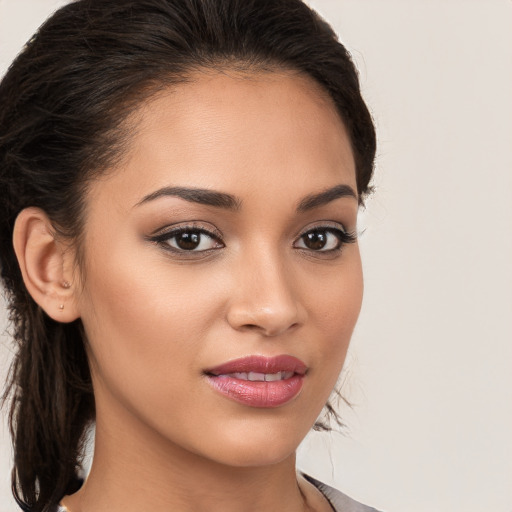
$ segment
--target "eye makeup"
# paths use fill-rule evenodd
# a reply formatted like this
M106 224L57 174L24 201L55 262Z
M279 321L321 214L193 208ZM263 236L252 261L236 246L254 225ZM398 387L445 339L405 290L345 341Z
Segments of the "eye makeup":
M145 238L149 241L178 257L204 257L213 252L226 247L222 234L217 228L202 222L194 221L174 225L163 228ZM345 230L340 224L326 221L322 221L316 225L306 227L292 242L292 248L322 257L340 255L344 245L357 242L356 234Z
M309 250L314 252L331 253L341 250L345 244L354 243L357 241L357 237L355 233L350 233L338 228L320 225L320 226L310 229L302 234L294 245L296 248Z
M156 233L146 237L147 240L157 245L163 249L179 256L195 256L199 254L205 255L214 251L225 247L220 231L213 227L201 222L194 221L170 226L160 229Z

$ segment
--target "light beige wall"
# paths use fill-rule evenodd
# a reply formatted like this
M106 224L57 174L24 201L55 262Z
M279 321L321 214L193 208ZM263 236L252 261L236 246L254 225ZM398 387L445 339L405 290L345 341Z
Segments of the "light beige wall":
M512 274L512 32L512 3L508 0L316 0L311 1L335 26L358 62L365 94L375 115L380 141L375 195L360 219L366 231L361 240L366 274L366 293L363 313L353 341L347 394L359 405L348 416L352 437L313 436L305 443L299 458L302 467L360 499L391 512L510 512L512 505ZM47 13L59 2L52 0L0 0L0 69L5 66ZM0 512L16 510L9 497L7 439L5 433L0 442ZM4 360L9 352L3 343L0 359Z

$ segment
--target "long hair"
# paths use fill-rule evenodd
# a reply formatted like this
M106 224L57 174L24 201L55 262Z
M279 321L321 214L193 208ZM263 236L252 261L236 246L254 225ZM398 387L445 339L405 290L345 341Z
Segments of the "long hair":
M53 512L61 498L79 488L78 472L84 434L95 413L91 378L85 350L86 340L80 320L67 324L53 321L38 307L25 288L11 241L15 219L21 210L32 205L45 210L58 234L74 244L79 255L84 221L84 199L89 180L112 165L129 139L122 122L146 99L161 89L185 82L194 69L228 67L246 70L279 69L295 70L313 78L330 95L348 131L355 160L358 193L361 203L369 189L376 147L373 121L361 96L357 73L349 54L326 22L300 0L77 0L60 9L42 25L11 66L0 84L0 255L1 275L7 298L13 337L17 348L5 396L11 399L10 422L14 445L13 494L23 509L35 512Z

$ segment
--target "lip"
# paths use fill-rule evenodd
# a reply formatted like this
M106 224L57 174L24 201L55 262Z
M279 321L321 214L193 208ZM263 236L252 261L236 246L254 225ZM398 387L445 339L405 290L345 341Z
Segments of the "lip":
M205 371L208 382L214 389L231 400L251 407L262 408L270 408L282 406L294 399L301 391L307 370L306 364L296 357L285 355L270 357L254 355L227 362ZM291 376L284 375L278 380L264 381L260 380L254 381L244 379L232 374L247 374L251 372L268 375L274 375L282 372Z

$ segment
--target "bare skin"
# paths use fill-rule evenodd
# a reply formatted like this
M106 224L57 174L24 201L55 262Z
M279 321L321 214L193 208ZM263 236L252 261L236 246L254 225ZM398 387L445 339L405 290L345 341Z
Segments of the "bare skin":
M62 500L71 512L207 511L211 512L332 510L321 494L295 473L295 450L320 413L340 373L362 301L362 271L357 243L343 243L342 232L355 233L358 207L354 161L347 133L330 99L309 78L286 72L245 75L206 72L195 75L193 82L159 94L133 116L134 132L122 161L91 186L87 200L83 272L73 271L73 255L48 236L50 229L43 212L30 208L19 217L17 251L29 290L51 317L66 322L81 317L86 333L97 408L96 444L92 471L80 491ZM254 407L234 401L213 389L204 370L249 355L277 356L285 353L304 361L307 370L300 393L281 407ZM208 205L161 191L168 187L216 191L234 197L232 205ZM161 235L177 228L200 233L197 248L186 248L174 230L165 240ZM321 232L325 245L309 245L307 233ZM45 242L53 247L52 257L35 257ZM331 194L311 202L311 198L328 190ZM57 284L69 280L70 289Z

